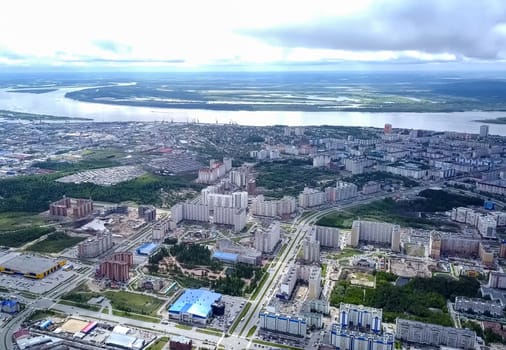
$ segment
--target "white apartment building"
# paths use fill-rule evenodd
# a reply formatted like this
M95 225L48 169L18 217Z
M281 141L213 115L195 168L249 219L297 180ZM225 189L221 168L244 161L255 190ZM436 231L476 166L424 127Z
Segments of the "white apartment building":
M206 194L207 199L202 201L208 205L212 211L216 207L233 208L242 209L246 209L248 206L248 193L244 191L242 192L234 192L231 194L226 194L210 193Z
M460 296L455 297L455 308L457 311L466 312L471 311L474 313L482 314L487 313L494 317L500 317L502 318L504 314L503 309L503 304L493 301L486 300L474 298L468 298Z
M335 187L329 187L325 189L326 199L329 202L334 202L347 199L352 198L357 196L357 192L358 190L356 185L352 183L343 182L338 180Z
M340 232L338 228L314 225L313 230L313 235L318 242L320 242L320 247L327 247L336 248L340 247L339 238Z
M476 333L468 329L461 329L450 327L446 327L438 325L425 323L397 318L396 321L396 338L409 343L415 343L438 347L443 346L459 349L474 349L475 347Z
M350 245L355 247L359 245L359 242L363 242L382 245L389 244L392 251L400 251L400 226L382 222L376 222L359 220L355 220L352 225L352 229L350 239Z
M307 330L307 322L305 318L297 316L272 313L261 311L259 314L260 328L275 332L283 333L298 336L306 336Z
M250 208L253 215L272 217L280 217L294 213L296 209L297 204L295 198L290 196L285 196L281 199L277 200L266 201L263 195L259 195L253 200Z
M280 240L280 222L274 222L265 230L261 229L257 229L255 233L255 249L263 253L272 253Z
M482 236L482 237L491 238L495 238L496 236L497 221L495 217L491 216L487 216L482 215L478 216L477 225L476 225L479 232Z
M382 329L381 327L382 317L382 309L367 307L360 305L341 303L339 307L339 325L344 328L345 327L352 329L358 329L369 332L380 333Z
M109 232L105 232L103 233L99 233L94 237L88 239L78 244L77 248L78 250L78 258L93 258L98 256L104 253L108 250L112 248L113 244L112 238L112 234Z
M310 236L305 238L302 242L303 259L307 262L319 262L320 260L320 243L316 240L314 238L311 234Z
M309 273L308 282L308 293L307 297L310 299L318 299L320 296L322 288L321 287L321 268L316 266L312 266Z
M309 208L317 206L324 204L326 200L326 196L324 192L319 191L315 189L307 188L308 187L304 188L303 192L299 194L299 206L303 208Z
M492 288L502 289L506 289L506 273L497 272L495 271L491 271L489 275L489 279L487 287Z
M331 161L331 157L327 155L318 155L313 157L313 167L320 167L327 166L329 165Z
M364 159L355 159L349 158L344 160L345 169L353 174L353 175L360 174L364 173L364 169L369 166L370 166L372 162L368 160Z
M213 222L219 224L229 225L233 226L235 232L240 232L246 225L247 218L247 214L245 209L230 208L220 207L216 207L214 210Z
M387 333L383 334L365 333L354 331L333 323L330 334L330 342L332 346L335 346L336 350L348 350L352 349L361 350L393 350L395 342L393 334Z

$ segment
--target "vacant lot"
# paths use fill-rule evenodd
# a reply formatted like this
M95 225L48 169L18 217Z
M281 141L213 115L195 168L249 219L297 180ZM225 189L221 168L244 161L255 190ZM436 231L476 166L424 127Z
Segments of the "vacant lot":
M38 252L47 253L57 253L65 249L73 246L86 239L85 237L76 237L70 236L65 233L61 232L54 232L56 233L49 234L47 238L33 245L28 248L29 250Z
M127 312L135 313L152 316L157 316L156 312L160 309L164 302L162 299L160 299L146 295L127 292L121 291L116 292L114 291L108 291L104 293L105 297L110 300L112 307L115 309Z

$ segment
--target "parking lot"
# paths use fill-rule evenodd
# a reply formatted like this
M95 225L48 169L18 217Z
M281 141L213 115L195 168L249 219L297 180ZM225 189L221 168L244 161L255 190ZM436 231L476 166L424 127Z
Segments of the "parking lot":
M226 330L232 325L236 318L244 307L246 303L245 299L240 297L234 297L226 295L222 295L222 300L225 304L225 315L221 316L215 317L209 325L209 327L218 329L222 330Z
M42 279L37 279L33 280L19 275L14 275L0 274L0 286L6 288L19 291L24 291L36 294L42 294L49 291L68 280L70 278L78 274L74 271L67 271L59 270Z

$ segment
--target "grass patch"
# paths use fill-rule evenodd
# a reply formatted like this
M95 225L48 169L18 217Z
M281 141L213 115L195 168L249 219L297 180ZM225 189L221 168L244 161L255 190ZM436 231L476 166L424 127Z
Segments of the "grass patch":
M109 300L113 308L120 311L124 311L130 313L157 317L157 310L163 305L164 301L161 299L142 294L133 293L122 291L106 291L103 295Z
M253 328L252 326L248 332L247 337L248 338L254 335L255 332L257 328L257 326L253 326Z
M345 248L338 253L340 254L336 254L332 255L332 258L339 260L352 257L356 255L359 255L363 253L362 251L357 249L351 248Z
M6 232L16 231L22 229L29 228L35 226L40 226L46 223L44 219L38 215L29 213L21 212L10 212L6 213L0 213L0 234Z
M85 309L98 312L99 310L100 312L100 306L90 304L83 302L78 302L67 300L60 300L59 303L60 304L77 307L84 309Z
M286 195L296 196L303 190L305 186L311 187L315 187L319 186L321 181L331 180L335 180L337 172L324 167L318 168L312 168L312 160L296 159L290 159L272 162L265 162L259 163L255 166L255 170L259 172L257 179L257 185L267 189L266 196L271 197L280 198Z
M217 336L221 336L222 334L222 332L214 330L201 328L197 328L196 331L198 332L207 334Z
M56 230L52 227L40 227L32 226L34 227L25 228L14 231L5 232L0 235L0 243L2 246L13 247L19 247L25 244L35 240L47 234L54 232Z
M251 306L252 305L251 302L247 302L241 312L232 326L229 330L229 333L232 334L235 330L241 321L241 319L245 317Z
M46 253L56 253L73 246L86 239L85 237L76 237L70 236L63 232L54 232L56 233L48 234L47 238L27 248L32 251Z
M260 340L253 340L253 343L265 345L271 348L280 348L296 350L302 350L302 348L295 347L282 344L274 343L269 342Z
M419 193L420 198L413 200L402 200L398 201L388 198L353 208L354 210L334 212L329 214L318 220L317 224L323 226L327 226L343 228L347 229L351 228L353 221L358 219L365 220L387 222L404 226L425 229L441 229L441 227L448 231L454 231L459 229L457 224L447 221L440 221L424 217L425 213L443 212L459 206L474 205L481 205L482 201L478 198L454 194L440 190L425 190Z
M148 350L162 350L169 341L169 337L162 337L160 338L159 338L151 345L147 348L145 349Z
M161 319L160 318L134 313L121 310L117 310L113 309L112 314L116 316L124 317L141 321L153 323L160 323Z
M267 272L265 272L257 287L251 297L252 299L256 299L263 286L267 280L269 276L269 273Z
M36 321L46 319L51 317L52 316L63 316L63 314L59 312L51 310L45 309L44 310L40 309L41 310L36 310L26 319L29 321Z
M473 297L477 297L480 284L476 279L463 277L459 281L442 277L422 278L415 278L403 286L397 286L390 284L397 276L379 271L376 275L376 288L371 288L351 285L349 281L339 281L335 286L330 297L331 306L338 306L341 302L353 304L360 304L383 309L383 318L385 322L394 322L396 317L400 317L447 326L453 326L453 321L448 313L446 302L458 295Z
M192 330L193 328L192 326L181 324L176 324L175 327L180 329L187 330Z

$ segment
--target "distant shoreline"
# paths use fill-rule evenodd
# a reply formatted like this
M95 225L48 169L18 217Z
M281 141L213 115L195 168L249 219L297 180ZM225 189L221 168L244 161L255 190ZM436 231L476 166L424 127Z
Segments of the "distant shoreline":
M506 117L500 117L493 119L489 119L475 120L473 121L477 122L489 124L506 124Z
M93 121L93 118L74 117L62 116L58 116L43 114L27 113L23 112L19 112L8 110L0 110L0 119L16 120L35 121L39 120L52 121L73 121L71 120L80 121Z

